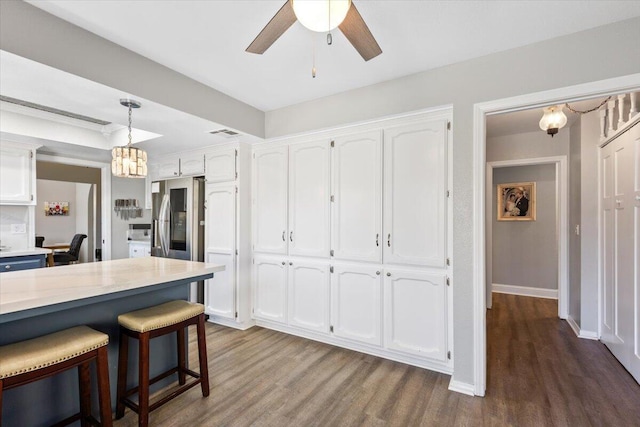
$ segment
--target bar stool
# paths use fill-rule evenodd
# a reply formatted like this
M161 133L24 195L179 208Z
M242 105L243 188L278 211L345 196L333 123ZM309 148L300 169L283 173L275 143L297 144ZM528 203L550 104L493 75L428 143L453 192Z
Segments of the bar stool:
M138 414L138 426L147 426L150 412L154 410L196 385L200 383L203 397L209 396L209 384L205 335L204 326L204 305L177 300L152 307L124 314L118 316L118 321L120 325L120 339L118 371L116 419L124 417L125 405ZM167 334L177 332L178 365L149 380L149 343L150 339ZM196 324L200 374L186 368L185 327ZM129 337L139 339L139 375L138 386L127 390L128 349ZM178 374L179 387L151 405L149 401L149 386L162 379L174 373ZM128 398L138 392L138 405ZM196 379L186 384L186 375L190 376Z
M62 421L56 425L65 425L80 420L83 427L89 423L111 427L112 422L107 349L109 336L83 325L32 339L0 347L0 426L2 422L2 393L6 390L49 377L78 366L80 403L80 412ZM90 364L94 359L96 363L101 425L91 414L91 393Z

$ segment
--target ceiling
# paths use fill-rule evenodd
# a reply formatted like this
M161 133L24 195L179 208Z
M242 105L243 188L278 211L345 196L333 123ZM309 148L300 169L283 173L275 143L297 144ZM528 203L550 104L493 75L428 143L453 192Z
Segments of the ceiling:
M55 0L51 1L28 1L33 5L264 111L271 110L414 73L618 21L640 16L640 1L377 1L355 0L357 7L383 50L382 54L366 63L338 30L334 32L334 44L327 47L324 34L314 33L296 23L263 55L246 54L245 49L285 1L189 1L134 1L104 0L82 1ZM311 77L314 50L317 78Z

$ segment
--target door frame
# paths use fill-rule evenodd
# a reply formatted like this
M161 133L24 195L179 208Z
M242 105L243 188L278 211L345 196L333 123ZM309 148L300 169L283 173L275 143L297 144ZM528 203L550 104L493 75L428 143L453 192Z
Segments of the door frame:
M473 104L473 252L472 256L473 262L472 284L473 290L473 340L474 395L485 396L486 387L486 248L485 226L486 222L485 200L486 178L486 116L490 115L543 107L552 104L578 101L600 96L607 96L614 93L626 93L640 90L640 73L577 85Z
M102 222L101 226L102 240L101 246L102 250L102 260L111 260L111 167L110 163L106 163L54 155L41 154L37 153L36 160L54 163L95 168L101 170L101 208Z
M567 319L569 302L568 287L569 280L568 257L569 230L568 225L569 206L568 183L568 162L567 155L559 156L508 160L488 162L486 170L486 210L487 219L491 218L492 207L493 173L494 169L507 167L551 164L555 165L556 201L556 236L558 269L557 273L558 299L558 318ZM493 221L486 221L486 247L492 247L493 242L492 227ZM491 300L492 296L491 283L487 282L486 291L487 307L491 309ZM489 251L486 255L487 261L486 269L492 260L492 255Z

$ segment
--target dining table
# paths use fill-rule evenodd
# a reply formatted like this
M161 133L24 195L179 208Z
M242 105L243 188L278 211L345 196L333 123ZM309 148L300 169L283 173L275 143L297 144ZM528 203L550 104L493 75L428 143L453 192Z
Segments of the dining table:
M47 249L51 249L52 251L47 256L47 266L49 267L53 267L54 265L54 252L59 251L68 251L70 248L70 243L53 243L55 244L51 244L43 245L42 248Z
M0 346L33 338L80 325L86 325L109 335L108 353L109 361L109 375L112 404L115 408L119 329L117 317L121 314L178 299L190 300L189 285L193 282L210 279L216 273L224 270L224 265L156 257L143 257L10 272L0 276ZM2 398L3 412L2 425L49 426L55 421L77 412L78 402L77 371L71 370L43 380L5 391ZM177 344L175 336L156 337L151 343L151 374L169 369L177 363ZM133 386L138 374L134 363L129 369L128 383ZM137 346L132 344L129 357L135 357ZM173 379L167 378L157 386L162 387Z

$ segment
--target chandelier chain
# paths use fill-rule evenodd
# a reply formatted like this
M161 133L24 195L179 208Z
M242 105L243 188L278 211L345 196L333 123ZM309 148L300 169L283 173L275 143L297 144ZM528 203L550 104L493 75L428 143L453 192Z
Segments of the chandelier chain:
M131 104L129 104L128 111L128 146L130 147L132 143L132 108Z
M586 114L597 110L607 103L611 98L611 96L609 96L597 106L591 109L583 111L572 109L574 108L570 107L568 103L565 103L565 106L572 112L578 114Z

